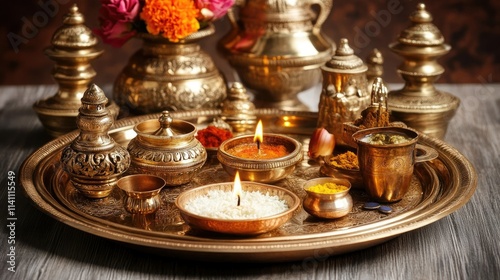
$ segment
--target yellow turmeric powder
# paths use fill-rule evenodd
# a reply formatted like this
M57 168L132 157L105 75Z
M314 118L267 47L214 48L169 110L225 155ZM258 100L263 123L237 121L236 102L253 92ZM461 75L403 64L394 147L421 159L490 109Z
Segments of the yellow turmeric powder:
M348 187L344 185L339 185L334 183L328 182L327 183L314 185L307 188L306 190L309 191L321 194L333 194L341 192L348 190Z

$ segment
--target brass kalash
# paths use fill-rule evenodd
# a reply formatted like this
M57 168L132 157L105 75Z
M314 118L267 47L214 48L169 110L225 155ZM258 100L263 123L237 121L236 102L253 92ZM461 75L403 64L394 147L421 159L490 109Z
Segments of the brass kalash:
M332 0L309 0L297 1L275 0L245 0L236 2L236 8L240 12L230 11L228 16L232 24L232 30L220 40L221 51L238 74L243 84L255 93L255 103L257 107L274 107L284 109L306 109L305 105L298 100L297 94L318 85L321 80L321 74L320 67L331 58L334 45L320 30L322 25L327 18L332 6ZM315 4L321 9L316 17L311 8Z

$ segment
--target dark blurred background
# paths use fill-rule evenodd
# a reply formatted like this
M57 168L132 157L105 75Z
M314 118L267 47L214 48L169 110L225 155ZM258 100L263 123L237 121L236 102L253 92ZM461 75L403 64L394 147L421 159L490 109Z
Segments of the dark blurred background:
M87 26L94 28L98 27L97 17L100 4L99 0L83 1L55 0L19 0L5 2L0 12L0 34L1 38L0 51L1 62L0 69L0 85L36 84L55 84L50 73L54 63L42 51L50 45L51 36L62 23L62 18L68 11L72 3L77 3L80 10L85 16ZM485 83L500 82L500 0L443 0L441 1L423 1L434 18L433 22L442 32L446 41L452 48L450 52L438 60L447 69L437 82L444 83ZM405 0L391 0L387 1L377 0L334 0L333 8L328 19L323 26L323 32L335 42L345 37L349 40L357 55L364 59L373 48L378 48L385 57L385 68L384 79L390 83L399 83L403 81L395 71L402 60L388 49L388 44L395 41L401 31L409 25L408 15L414 11L419 1ZM112 83L129 58L140 46L140 41L134 39L125 44L122 48L117 49L101 43L100 47L105 50L104 54L92 63L98 74L94 81L99 85ZM216 23L217 33L202 44L203 48L211 54L219 68L225 75L229 81L235 81L235 75L225 59L216 52L216 43L230 28L226 18ZM31 38L25 38L17 45L13 45L8 35L22 35L23 26L37 19L40 27L32 31ZM401 8L401 12L391 15L382 21L379 16L391 1L397 1ZM47 16L48 20L44 22L42 5L50 1L59 9L51 15Z

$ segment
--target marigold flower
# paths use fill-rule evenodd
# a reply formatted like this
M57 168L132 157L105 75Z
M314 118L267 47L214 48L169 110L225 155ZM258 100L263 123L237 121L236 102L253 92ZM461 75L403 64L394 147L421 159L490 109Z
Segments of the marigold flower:
M192 0L146 0L145 5L140 15L141 19L145 20L147 31L151 34L156 35L160 34L171 41L176 42L197 31L200 27L197 17L200 15L200 11Z

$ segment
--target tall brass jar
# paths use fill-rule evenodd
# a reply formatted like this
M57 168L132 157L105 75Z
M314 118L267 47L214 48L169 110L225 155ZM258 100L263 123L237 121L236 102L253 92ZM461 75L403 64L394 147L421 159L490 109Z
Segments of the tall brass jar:
M218 107L225 98L227 89L225 79L216 67L210 55L202 49L199 43L200 40L215 33L214 25L209 25L178 42L174 43L165 38L148 34L139 35L143 42L142 48L135 53L115 81L113 92L113 97L117 104L135 114L142 114L160 112L166 109L174 111Z
M220 40L219 47L239 76L244 85L256 94L254 102L257 106L276 107L284 109L296 109L304 106L297 97L298 93L319 84L322 77L320 68L331 56L334 45L320 30L331 10L333 0L305 0L301 1L279 0L246 0L238 1L235 9L239 9L239 13L232 11L227 14L232 24L232 30ZM321 8L316 16L311 7L317 5Z

